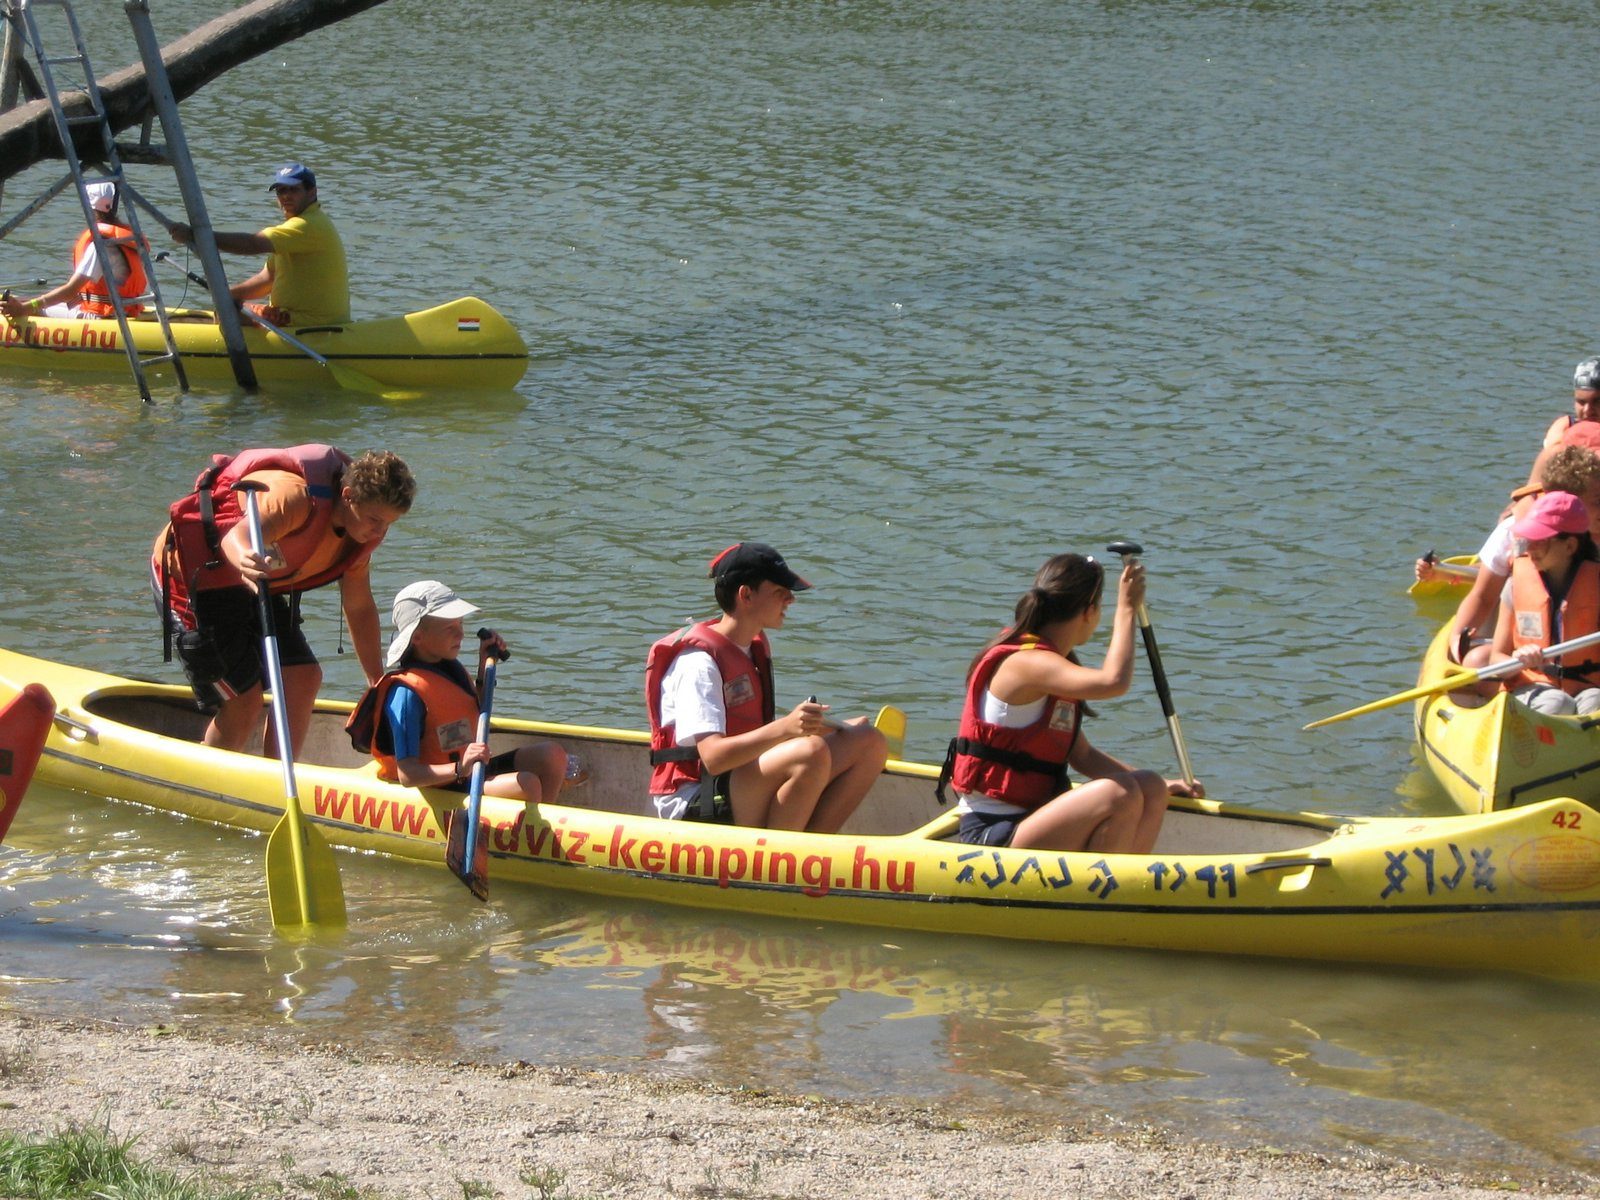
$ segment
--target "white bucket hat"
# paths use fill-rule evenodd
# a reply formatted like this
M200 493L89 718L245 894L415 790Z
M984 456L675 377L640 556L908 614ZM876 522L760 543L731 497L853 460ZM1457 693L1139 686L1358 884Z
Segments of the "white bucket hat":
M417 626L424 617L431 616L446 618L464 617L479 612L479 608L465 601L454 591L440 581L426 580L409 584L396 595L392 611L392 619L396 632L388 648L384 670L392 671L398 668L409 647Z
M85 184L85 195L94 211L102 214L109 213L115 209L117 201L116 185L111 181Z

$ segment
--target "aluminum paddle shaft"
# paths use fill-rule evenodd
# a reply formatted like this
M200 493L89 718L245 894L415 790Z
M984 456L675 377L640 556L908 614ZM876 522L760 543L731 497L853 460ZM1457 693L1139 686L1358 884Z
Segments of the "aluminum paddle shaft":
M318 925L331 928L343 927L347 918L338 867L323 837L307 822L300 804L294 773L293 752L281 664L267 582L264 578L256 587L263 638L263 653L272 700L271 710L285 793L285 813L269 837L267 852L268 897L274 926L280 929L298 929ZM264 554L262 530L255 492L266 488L259 481L241 480L233 489L243 492L251 549L258 557Z
M1191 785L1195 784L1195 777L1186 748L1157 643L1146 605L1141 601L1137 610L1137 617L1148 660L1180 769L1185 782ZM1108 552L1119 555L1125 566L1142 554L1142 547L1136 542L1120 540L1107 545Z

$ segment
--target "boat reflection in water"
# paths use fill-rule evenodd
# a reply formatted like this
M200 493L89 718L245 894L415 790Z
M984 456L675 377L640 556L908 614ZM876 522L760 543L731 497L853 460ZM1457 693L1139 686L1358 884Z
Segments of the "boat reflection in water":
M840 928L797 933L787 922L687 922L676 915L631 909L611 916L578 916L534 956L594 974L593 989L636 991L649 1023L643 1059L671 1073L801 1092L846 1078L861 1099L932 1095L992 1111L1025 1109L1107 1132L1146 1122L1237 1145L1289 1145L1342 1154L1362 1147L1470 1170L1514 1162L1592 1170L1600 1161L1600 1104L1583 1063L1600 1026L1592 987L1503 978L1455 977L1073 947L1051 948Z
M359 1052L656 1072L730 1086L863 1100L940 1100L960 1110L1028 1113L1108 1132L1146 1123L1214 1140L1338 1153L1369 1146L1446 1167L1595 1168L1600 1107L1587 1063L1600 1030L1594 987L1521 977L1395 970L1024 943L761 918L728 918L534 889L504 889L493 905L480 906L450 874L375 856L342 856L351 926L336 942L289 945L271 933L259 839L189 821L153 821L146 811L45 787L23 807L0 853L0 1001L18 1009L227 1030L260 1038L336 1042Z

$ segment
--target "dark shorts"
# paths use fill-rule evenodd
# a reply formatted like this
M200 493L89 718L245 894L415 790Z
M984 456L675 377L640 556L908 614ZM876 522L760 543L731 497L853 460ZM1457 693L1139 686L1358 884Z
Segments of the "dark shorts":
M266 674L257 596L251 589L240 587L201 591L192 600L198 628L178 634L176 650L193 692L201 704L211 709L228 699L248 691L264 681ZM270 598L280 664L285 667L312 664L318 662L303 635L297 597L279 596Z
M690 801L684 816L685 820L722 824L734 824L731 806L731 772L725 772L713 777L703 779L699 792Z
M518 750L510 750L492 756L486 765L485 780L514 772ZM449 784L443 789L464 793L470 793L470 772L468 778L462 782Z
M1009 845L1022 818L1015 816L1003 816L973 812L963 812L961 816L957 836L959 842L998 847L1005 847Z

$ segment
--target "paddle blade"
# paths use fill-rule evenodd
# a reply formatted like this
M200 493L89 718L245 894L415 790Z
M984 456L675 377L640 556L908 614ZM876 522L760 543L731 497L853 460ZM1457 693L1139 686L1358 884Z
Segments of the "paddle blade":
M488 901L487 859L490 830L488 822L480 819L478 823L478 831L471 864L467 864L466 835L471 823L467 811L458 808L449 814L449 829L446 853L446 865L469 889L479 900Z
M50 729L55 712L54 700L44 685L29 683L0 710L0 842L4 839L30 782Z
M267 852L267 878L270 908L274 926L283 929L310 926L337 928L346 925L346 910L338 866L331 849L317 830L295 812L285 814L270 835ZM305 866L306 891L302 897L296 870L296 836L298 832L300 854Z
M344 389L375 395L391 401L408 401L422 398L424 393L400 389L382 382L356 369L328 360L327 365L334 380Z
M902 759L904 755L907 721L904 711L894 705L886 705L881 707L874 719L873 726L882 733L887 741L890 758Z

